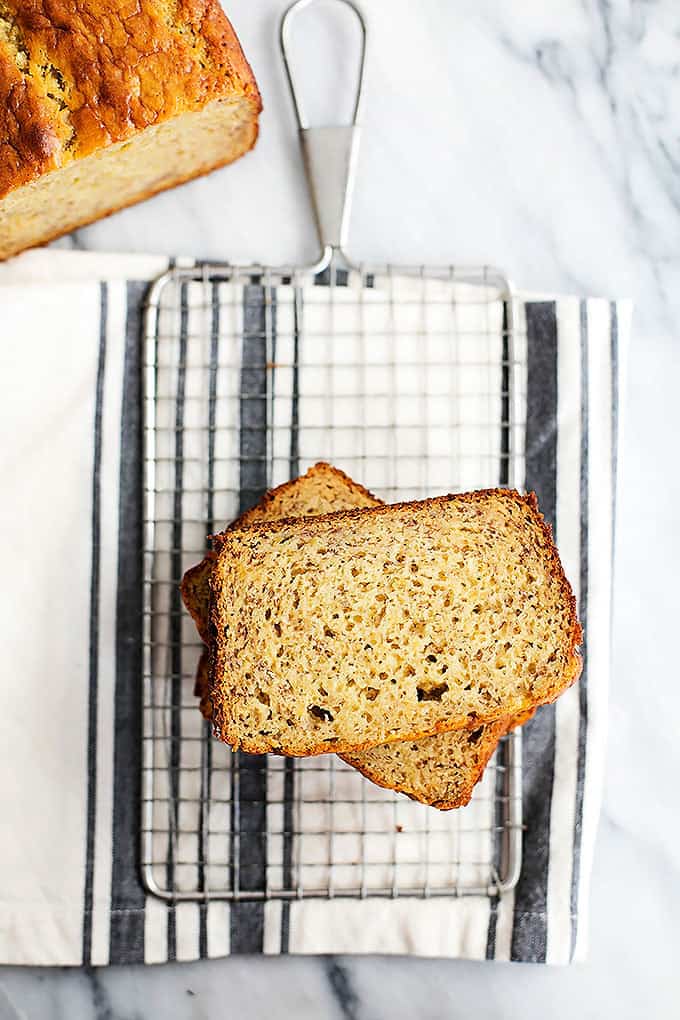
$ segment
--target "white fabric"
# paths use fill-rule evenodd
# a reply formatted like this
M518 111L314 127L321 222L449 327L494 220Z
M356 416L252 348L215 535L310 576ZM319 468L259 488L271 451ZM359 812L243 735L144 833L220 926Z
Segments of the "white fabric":
M0 963L57 965L215 957L234 951L235 911L227 902L211 902L204 918L207 945L201 946L201 908L188 902L170 908L150 894L134 907L112 902L112 859L116 852L114 730L116 682L139 683L116 674L121 432L129 281L151 280L166 268L163 258L32 252L0 267L2 426L0 529L6 550L0 633L6 666L0 711ZM588 540L588 656L586 760L575 929L572 898L579 726L583 719L578 686L561 699L555 711L554 780L550 794L545 903L534 910L525 884L493 905L488 897L380 900L369 894L392 876L384 867L386 836L400 826L398 883L420 885L426 872L432 890L471 883L473 866L459 874L440 862L465 839L468 860L484 860L488 844L475 833L492 825L492 775L486 777L469 809L442 814L370 791L365 808L346 806L342 827L376 832L375 842L347 839L347 867L339 850L330 869L323 864L326 843L318 834L320 808L311 801L341 789L349 802L365 781L339 763L302 762L295 778L301 793L291 865L298 887L342 890L356 880L350 863L362 849L370 863L365 899L274 901L263 907L262 952L381 952L563 962L585 953L588 888L601 794L608 679L612 525L612 330L615 316L621 364L624 360L631 313L626 303L557 301L557 540L577 597L583 573L581 535ZM486 425L502 416L502 304L469 305L470 290L439 281L427 283L425 305L421 280L378 277L372 289L333 289L310 285L300 296L304 340L298 353L299 472L326 458L387 500L497 484L501 432ZM222 311L217 411L222 457L216 464L214 517L219 526L237 514L238 401L243 317L242 284L222 283L218 291ZM188 286L188 334L186 386L184 488L202 488L206 455L205 419L208 396L199 366L209 360L210 328L201 284ZM295 292L284 285L277 289L271 437L269 484L289 479L293 414ZM283 885L283 760L268 765L267 861L270 889ZM204 540L205 499L200 493L183 496L184 529L182 569L199 559ZM174 449L167 447L168 467L159 470L157 511L168 547L172 543ZM183 765L196 764L204 728L198 712L183 712ZM91 631L95 587L97 625L95 747L88 749L88 715L92 688ZM527 382L524 319L518 337L516 415L523 415ZM189 617L181 621L187 705L197 641ZM98 523L92 523L97 378L101 383ZM454 336L456 370L442 372L440 364L450 360L449 300L454 293L463 317ZM127 911L140 930L124 950L112 949L112 921L125 929ZM165 359L158 389L177 393L177 354ZM89 831L92 838L91 929L84 937ZM587 341L588 422L581 421L584 327ZM176 337L178 308L164 309L160 332ZM224 794L211 823L225 825L230 793L223 775ZM421 856L425 827L438 858L430 868ZM195 857L194 836L179 837L179 859ZM210 852L221 862L229 856L228 840L216 838ZM581 506L584 469L590 481L585 532ZM177 888L196 882L195 869L177 870ZM165 772L158 773L156 794L169 794ZM94 761L94 793L88 798L88 760ZM158 414L172 416L175 405L168 399ZM155 850L163 856L168 838L158 836ZM88 803L95 803L95 818L88 829ZM179 795L193 798L198 790L184 786ZM169 926L175 926L174 951L169 950ZM401 394L398 409L389 404L395 390ZM520 457L515 485L523 488ZM217 864L206 881L222 878ZM169 606L169 585L159 596Z

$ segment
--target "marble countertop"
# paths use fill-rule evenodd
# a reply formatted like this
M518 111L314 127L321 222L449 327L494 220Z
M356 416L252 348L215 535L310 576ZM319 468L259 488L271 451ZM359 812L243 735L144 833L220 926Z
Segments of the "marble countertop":
M56 1019L239 1016L269 1020L273 1012L303 1020L324 1016L362 1020L384 1017L597 1017L615 1007L618 1018L677 1016L676 958L680 943L680 825L676 788L680 751L673 727L659 722L680 717L680 689L667 638L677 627L680 400L680 344L676 324L680 308L680 12L673 0L599 0L512 4L491 0L363 0L372 35L363 138L349 248L354 257L427 262L491 262L503 267L522 289L633 297L637 305L625 403L617 539L613 674L606 792L594 872L590 960L571 969L380 959L241 959L157 968L78 972L0 969L0 1018ZM60 243L84 248L182 253L237 261L310 262L318 252L289 102L276 49L276 22L285 0L231 0L229 10L261 84L266 108L258 149L240 164L97 224ZM344 62L302 39L306 76L319 107L346 93ZM342 46L346 26L339 22L334 35Z

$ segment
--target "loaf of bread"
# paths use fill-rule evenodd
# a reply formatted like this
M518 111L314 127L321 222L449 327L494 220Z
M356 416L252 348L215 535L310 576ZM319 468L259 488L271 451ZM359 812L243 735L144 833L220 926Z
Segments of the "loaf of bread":
M216 734L231 745L255 753L315 754L331 751L350 753L397 740L410 740L512 717L557 697L580 674L581 660L576 650L581 638L573 595L535 498L502 489L260 524L225 533L211 575L211 667L209 699Z
M81 0L76 4L58 0L32 0L0 5L0 259L53 238L150 195L231 162L250 149L256 141L261 104L257 86L234 33L217 0L139 0L133 4L119 0Z
M394 742L366 751L340 756L377 785L403 793L420 802L446 810L466 805L502 735L513 725L526 721L526 716L513 721L501 720L470 730L452 731L414 742ZM342 472L324 463L315 464L305 475L270 491L258 505L238 518L228 530L234 530L259 520L273 520L295 516L312 516L358 506L379 506L381 501ZM211 551L200 563L185 574L181 587L184 601L204 641L208 644L209 626L209 580L217 553ZM196 676L195 692L208 719L213 715L209 697L209 663L207 649L201 655ZM220 546L220 536L213 536L216 547Z

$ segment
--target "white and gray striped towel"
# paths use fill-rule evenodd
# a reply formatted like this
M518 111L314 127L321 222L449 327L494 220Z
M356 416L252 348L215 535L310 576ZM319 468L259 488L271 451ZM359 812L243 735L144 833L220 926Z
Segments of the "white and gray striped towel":
M166 259L51 252L30 253L0 268L2 323L2 529L5 565L0 632L5 664L0 715L0 963L60 965L157 962L244 953L394 953L561 963L584 956L590 872L601 794L609 673L609 635L620 371L630 327L629 304L571 298L521 302L526 335L525 486L536 490L542 510L553 523L564 563L575 589L586 634L586 667L579 685L525 726L523 780L525 830L522 874L514 891L499 898L347 899L195 904L162 902L144 891L139 870L139 811L141 668L141 535L140 322L148 282L167 268ZM404 477L375 479L381 459L355 447L348 427L348 445L327 452L328 457L386 497L420 485L421 450L403 460ZM306 426L325 422L323 400L296 407L295 466L303 471L319 452L306 446ZM429 408L428 463L436 465L440 435L450 425L451 394L445 378ZM218 522L234 514L261 489L260 480L240 478L234 504L212 508ZM269 452L274 485L290 473L290 440ZM249 300L225 283L236 306ZM466 434L479 462L474 426ZM273 764L270 789L282 783ZM282 287L280 313L284 322L287 297ZM486 481L461 477L460 487ZM356 414L347 400L348 426ZM288 416L274 433L284 435Z

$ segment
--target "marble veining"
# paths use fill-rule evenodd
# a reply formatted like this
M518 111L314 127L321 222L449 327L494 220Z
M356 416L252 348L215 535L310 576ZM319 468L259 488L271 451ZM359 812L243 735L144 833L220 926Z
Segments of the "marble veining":
M372 32L364 138L349 248L356 257L412 261L489 261L502 266L525 290L630 296L636 300L635 328L624 401L609 749L604 808L593 877L590 962L568 969L382 959L237 959L180 966L88 972L0 970L0 1018L128 1020L225 1016L372 1019L387 1017L596 1017L614 1003L619 1018L677 1016L675 978L680 907L680 823L677 810L678 741L668 720L680 717L680 692L667 643L677 628L677 599L680 403L680 347L677 323L680 303L680 10L674 0L561 0L508 4L495 0L363 0ZM228 6L262 86L266 110L259 149L238 165L79 232L60 244L104 250L152 250L244 261L312 261L317 250L288 98L275 48L276 22L285 0L232 0ZM314 46L302 46L312 87L341 93L348 66ZM338 21L335 38L345 40L345 24Z

